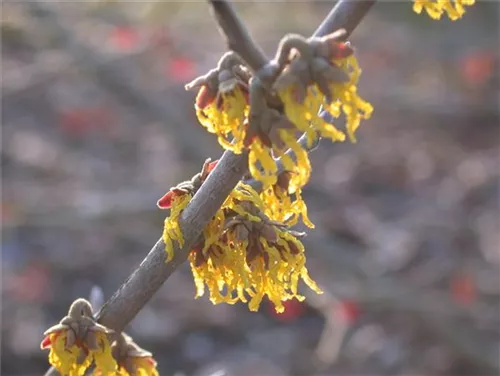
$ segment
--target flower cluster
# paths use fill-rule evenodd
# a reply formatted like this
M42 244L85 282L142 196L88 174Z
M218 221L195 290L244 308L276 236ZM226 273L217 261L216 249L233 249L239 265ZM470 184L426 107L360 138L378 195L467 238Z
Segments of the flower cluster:
M209 173L215 168L217 161L211 162L208 158L204 164L201 172L197 174L189 181L185 181L170 189L163 197L158 200L157 205L160 209L171 209L170 216L165 219L164 229L162 238L166 246L167 258L167 263L174 257L174 250L173 241L176 241L181 247L184 243L183 235L179 225L179 218L182 211L187 205L193 196L208 176Z
M50 349L49 356L49 363L63 376L84 376L90 368L94 367L93 375L98 376L158 376L156 369L156 363L152 357L152 354L138 347L131 338L122 332L113 343L110 338L115 335L114 331L101 325L94 320L91 304L84 299L80 298L73 302L67 315L56 325L44 332L44 338L41 343L41 349Z
M220 146L239 154L242 150L246 132L245 120L249 112L249 103L248 86L251 75L239 57L234 52L228 52L220 60L217 68L212 70L204 76L200 77L186 85L186 89L198 88L199 90L196 100L195 107L198 120L209 132L217 135Z
M309 179L311 168L308 152L320 137L334 141L355 140L355 133L361 121L370 117L373 110L372 106L357 94L357 86L361 71L350 45L342 41L346 31L342 30L326 37L306 39L297 35L289 35L282 40L273 64L276 69L268 83L251 74L242 61L235 53L224 54L216 68L185 86L198 89L195 107L199 121L208 131L216 135L221 146L235 153L248 152L250 176L261 183L262 189L258 193L250 185L240 182L203 230L203 235L188 255L196 287L196 297L203 296L207 287L212 302L233 304L238 301L247 302L250 310L257 310L265 296L274 303L277 313L284 310L283 302L293 299L304 299L298 292L298 284L301 279L313 290L320 293L320 289L308 274L304 249L301 239L305 234L292 231L291 227L301 221L310 228L314 227L307 214L307 207L302 197L302 189ZM166 218L163 235L168 263L175 257L174 242L181 248L185 242L179 222L181 214L216 164L207 160L201 172L190 180L170 189L157 203L161 209L170 209L170 215ZM343 114L347 125L344 131L333 124ZM298 134L304 134L303 141L297 140Z
M111 346L112 353L118 367L117 376L159 376L156 366L157 364L151 353L141 348L134 342L132 338L124 333L121 333L113 343ZM95 376L101 376L99 373Z
M204 229L201 239L191 250L188 257L196 286L196 297L203 296L207 287L213 304L224 303L234 304L239 301L247 302L250 310L257 311L264 296L274 303L277 312L282 312L284 308L283 302L295 298L302 300L302 296L298 294L298 283L301 279L313 290L320 293L320 289L309 276L305 265L306 259L303 245L300 239L306 234L290 230L290 226L296 224L301 217L307 226L313 226L307 216L307 209L299 191L289 194L290 172L285 172L280 175L277 183L260 194L250 186L241 182L230 194L216 214ZM178 228L178 214L185 206L184 199L190 201L191 191L174 194L176 187L163 197L174 195L174 199L168 202L172 213L165 222L169 229ZM164 236L168 261L173 257L170 235L177 236L177 231L166 230ZM202 171L191 181L203 181L211 170L207 160ZM182 244L182 240L176 237L176 241Z
M437 20L441 19L443 14L447 14L449 18L453 21L461 18L465 13L465 6L470 6L474 4L476 0L414 0L413 9L416 13L420 14L424 9L431 18Z
M334 141L345 141L345 133L318 115L322 107L337 119L342 113L346 120L346 131L351 141L355 141L354 135L362 119L369 119L373 110L372 106L357 94L357 85L361 71L350 45L339 40L346 34L343 29L326 37L306 39L297 35L286 36L281 43L274 61L278 69L272 83L265 86L258 78L253 77L234 52L224 55L216 69L190 83L185 88L199 88L195 106L199 122L210 132L216 134L222 147L237 153L247 150L249 154L249 170L253 178L260 180L266 189L276 183L279 170L275 158L279 158L285 169L294 173L291 185L298 189L305 185L309 179L311 168L307 150L319 136ZM298 133L306 133L307 145L297 142ZM293 156L286 153L290 150Z
M357 86L361 72L350 44L339 40L345 36L345 30L341 30L322 38L314 38L306 39L298 35L289 35L281 41L275 60L279 65L284 67L273 86L284 105L284 114L294 124L294 128L307 136L306 148L296 140L295 133L281 129L281 139L295 154L296 162L294 166L288 157L282 157L281 161L287 170L298 172L292 179L292 186L298 188L306 184L309 178L310 166L307 150L316 140L318 136L329 139L333 142L345 140L347 134L352 143L356 141L355 134L362 120L370 118L374 108L357 94ZM320 108L332 118L337 118L344 115L346 126L345 132L321 116ZM269 183L274 183L274 179L270 179Z
M67 315L56 325L50 328L44 333L45 337L40 345L42 349L50 348L49 359L49 363L57 369L62 375L75 376L83 376L88 368L93 364L101 371L103 375L115 375L117 368L116 360L112 356L109 336L113 331L97 323L93 317L92 308L89 302L83 299L77 299L71 306Z

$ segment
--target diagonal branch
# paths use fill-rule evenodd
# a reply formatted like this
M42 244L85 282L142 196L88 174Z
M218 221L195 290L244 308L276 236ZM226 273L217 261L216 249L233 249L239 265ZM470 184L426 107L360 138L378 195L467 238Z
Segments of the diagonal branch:
M324 36L338 29L345 29L347 33L346 38L350 35L368 12L377 0L368 0L346 1L340 0L332 9L324 20L312 35L314 37L319 37Z
M174 249L174 259L165 264L165 244L161 239L157 242L140 265L98 312L97 317L100 323L118 332L123 330L175 270L185 261L192 246L201 234L202 230L220 207L225 199L247 171L248 157L246 153L238 155L226 151L215 168L190 202L182 214L179 222L184 236L184 247ZM226 2L212 1L213 5L221 25L229 25L223 32L235 32L232 39L228 37L228 44L237 41L244 41L242 45L230 45L245 59L251 59L246 62L256 68L260 68L267 64L265 57L255 45L243 25L238 20L234 11ZM316 36L327 34L339 28L328 19L336 17L343 22L341 26L348 27L351 32L362 19L358 16L355 22L351 21L349 17L360 14L351 10L361 8L368 10L366 3L355 0L340 0L334 9L327 17L320 28L315 32ZM58 374L52 367L45 375L51 375ZM257 54L261 55L258 59L252 55ZM373 4L375 0L368 2Z
M230 3L224 0L208 0L212 7L212 12L217 21L221 33L225 38L229 49L237 53L248 65L254 72L258 71L268 63L268 59L260 47L256 44L248 31L243 24Z

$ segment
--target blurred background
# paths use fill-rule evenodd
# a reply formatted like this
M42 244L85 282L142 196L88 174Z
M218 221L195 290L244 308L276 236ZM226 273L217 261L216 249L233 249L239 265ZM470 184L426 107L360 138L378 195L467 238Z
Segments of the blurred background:
M311 156L314 168L304 193L315 227L306 239L309 272L327 291L324 296L307 295L306 303L290 302L284 314L278 316L267 302L253 314L242 304L213 306L206 297L194 301L194 287L188 264L175 273L129 326L128 331L141 346L155 353L161 375L463 375L491 375L499 373L500 318L499 121L499 3L479 1L459 22L437 21L412 13L411 4L400 2L378 3L351 36L363 71L359 92L376 106L373 117L359 128L357 144L323 144ZM48 367L46 352L39 349L43 331L61 319L75 297L88 297L93 285L101 286L107 299L139 264L160 236L166 212L156 209L156 201L173 185L197 173L206 157L218 158L222 152L214 139L195 121L193 93L184 92L183 84L213 67L226 48L203 2L7 2L2 3L2 111L2 322L1 375L41 375ZM239 2L235 6L257 40L271 56L280 38L289 31L310 35L331 8L332 2Z

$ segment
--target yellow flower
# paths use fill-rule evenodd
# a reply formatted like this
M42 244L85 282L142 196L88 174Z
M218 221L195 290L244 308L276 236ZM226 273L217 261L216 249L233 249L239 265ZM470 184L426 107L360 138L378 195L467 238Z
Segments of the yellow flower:
M294 159L289 155L284 154L281 150L277 154L280 158L285 170L293 172L289 185L290 192L296 191L306 185L309 180L312 168L311 165L308 152L298 141L293 134L285 130L281 130L280 135L282 142L294 153Z
M432 19L439 20L445 12L451 20L454 21L461 18L465 13L464 6L472 6L475 2L475 0L414 0L413 9L415 13L421 14L422 10L426 9L425 10Z
M101 343L100 350L95 352L94 353L94 360L96 367L102 371L103 375L116 375L117 366L116 362L112 356L110 344L107 338L101 333L97 333L98 339Z
M157 363L153 358L149 357L130 357L129 362L135 371L129 372L125 367L120 367L117 375L122 376L159 376L159 374L156 367Z
M83 376L85 372L92 362L92 359L85 354L85 350L76 344L66 348L67 335L66 330L61 330L61 331L48 334L42 343L41 349L50 348L49 357L49 363L61 373L61 375L76 376Z
M166 263L172 260L174 256L174 246L173 241L176 241L181 248L184 243L183 235L179 223L179 219L182 212L186 207L193 196L188 193L184 194L174 195L171 205L171 211L169 216L165 220L162 238L165 244L165 250L167 254Z
M361 119L369 119L373 111L371 104L362 99L357 93L357 86L361 72L357 60L354 55L344 56L340 54L338 58L332 58L330 69L341 68L348 78L347 82L331 80L327 83L330 93L331 99L327 101L317 83L309 85L306 89L304 99L300 94L300 90L297 86L300 82L281 88L278 93L285 107L285 114L301 132L306 132L310 146L317 136L329 139L333 142L346 140L345 133L323 119L318 113L322 105L336 119L343 113L346 120L346 130L351 142L355 142L355 133L360 124Z
M264 189L277 183L278 170L277 161L275 157L280 159L285 169L294 172L291 184L296 189L303 186L309 181L311 168L308 152L298 141L295 135L295 131L291 131L287 129L280 129L275 131L279 142L282 146L281 148L274 144L272 148L262 142L259 138L255 138L252 142L249 148L249 170L252 177L262 183ZM289 150L293 153L293 157L286 152Z
M290 160L284 163L285 167L293 170L278 174L276 169L274 185L269 185L260 195L250 186L240 182L230 194L216 213L203 230L202 240L192 248L188 256L196 289L196 298L203 296L207 287L210 299L215 304L224 303L233 304L239 301L248 302L250 310L257 310L264 296L268 297L275 305L277 311L282 312L284 308L282 302L293 298L304 299L297 292L297 283L301 278L314 291L321 292L315 282L310 279L305 264L304 248L299 239L302 234L291 231L289 227L297 223L301 216L307 226L314 227L307 215L307 208L301 196L301 189L309 177L310 166L307 154L293 137L282 133L281 138L285 146L292 148L297 162L287 155ZM183 242L179 221L180 213L187 205L195 191L202 183L212 168L206 161L202 172L188 182L184 182L173 188L159 200L158 206L171 209L170 216L166 219L163 237L169 261L173 256L173 241L177 241L181 246ZM269 155L275 168L275 160Z
M310 220L307 213L307 206L303 200L301 188L294 187L291 189L290 184L293 177L293 172L285 171L278 176L278 182L274 185L267 188L260 194L264 207L264 212L271 220L283 223L290 227L296 225L301 217L304 224L310 228L314 228L314 224Z
M203 165L202 171L194 176L191 180L179 183L176 187L171 188L167 193L158 200L157 205L161 209L171 209L170 216L166 218L162 238L165 244L165 250L167 254L167 262L171 261L174 256L174 246L173 241L175 241L182 247L184 243L182 231L180 227L179 220L181 214L193 196L201 186L212 170L216 167L218 160L212 162L208 158Z
M95 322L90 304L85 299L77 299L71 306L69 310L68 315L63 318L60 323L50 328L44 333L45 337L41 344L42 349L50 348L49 359L49 363L57 369L62 375L73 376L82 376L92 363L102 370L104 375L115 375L117 368L116 363L111 353L111 349L108 336L112 331Z
M158 366L151 353L141 348L135 343L131 337L122 332L113 343L111 347L113 356L118 364L118 370L115 374L119 376L159 376L156 366ZM104 376L101 369L97 368L93 375L97 376Z
M272 154L272 150L262 142L259 138L255 138L252 142L249 149L249 160L248 164L250 173L252 177L261 182L265 186L273 185L276 181L276 176L278 169Z
M198 120L209 132L217 135L219 144L225 149L232 151L237 154L241 153L246 132L245 131L244 121L248 115L249 110L247 89L243 85L236 83L226 92L209 93L207 86L202 86L198 94L195 107Z
M264 213L264 203L255 190L247 185L240 183L227 199L215 217L204 230L204 241L190 251L189 258L196 288L196 298L204 295L206 286L209 290L210 300L215 304L224 303L233 304L239 301L248 302L249 310L257 311L263 298L266 295L275 305L278 312L284 311L283 301L295 298L302 299L297 290L298 280L302 279L314 291L322 293L315 282L310 279L305 264L304 248L297 236L301 234L289 231L286 225L271 220Z
M361 98L357 93L357 85L361 72L357 60L354 55L340 59L335 59L334 63L338 64L349 76L349 81L345 83L331 83L330 87L334 100L331 104L326 104L325 107L333 117L338 118L342 112L346 119L346 129L351 142L356 142L355 133L359 126L362 119L369 119L373 111L373 106L368 102Z
M317 131L321 137L329 139L334 142L337 141L344 141L345 137L344 133L322 119L317 115L324 99L315 86L309 86L306 92L306 96L302 104L297 96L297 88L294 84L279 91L279 95L285 107L285 114L296 126L299 131L307 133L309 146L313 143L318 135Z

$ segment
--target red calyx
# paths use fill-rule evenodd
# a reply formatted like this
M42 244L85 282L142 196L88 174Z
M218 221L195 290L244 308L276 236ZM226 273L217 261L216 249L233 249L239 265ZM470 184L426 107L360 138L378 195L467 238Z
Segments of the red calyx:
M476 297L476 287L473 280L471 276L466 274L459 274L452 279L450 288L453 299L458 303L464 305L469 305L475 301Z
M42 341L40 345L41 350L42 349L46 349L51 347L52 343L51 344L50 334L46 336L45 337Z
M200 89L197 95L196 100L196 106L201 109L203 109L212 103L213 103L216 98L216 93L215 93L208 88L207 85L203 85Z
M150 365L155 366L156 366L157 363L156 362L153 358L149 357L145 359L147 360L147 361Z
M162 197L157 201L157 206L161 209L168 209L171 207L172 201L174 197L174 192L170 191L169 191Z
M340 59L345 58L351 56L354 52L354 51L351 46L347 43L341 42L334 42L331 46L332 49L331 56L334 59Z
M215 161L209 163L208 168L208 173L212 172L215 168L216 167L218 162L219 162L219 160L215 160Z

